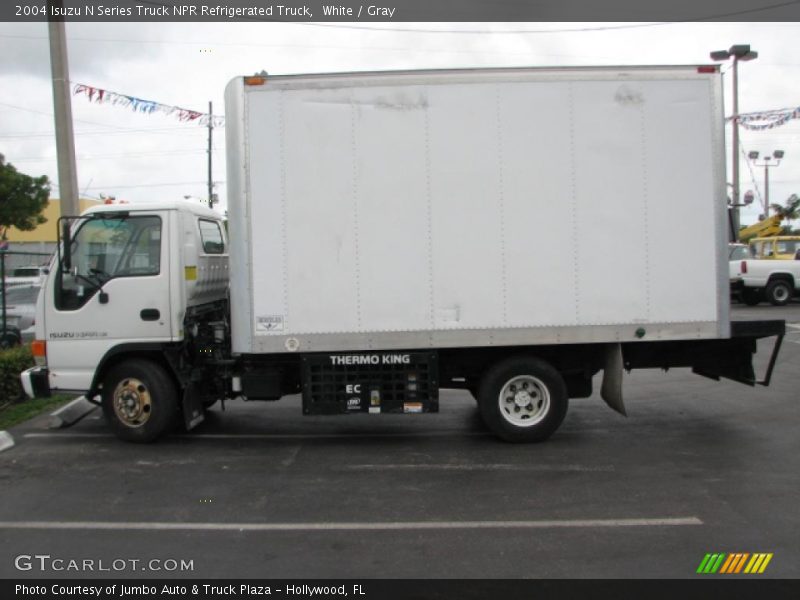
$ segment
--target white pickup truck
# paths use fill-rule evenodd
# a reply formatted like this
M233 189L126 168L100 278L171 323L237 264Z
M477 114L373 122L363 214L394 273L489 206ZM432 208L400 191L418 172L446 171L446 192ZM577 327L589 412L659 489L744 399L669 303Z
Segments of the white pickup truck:
M738 271L739 281L734 284L738 289L738 293L741 300L752 307L765 300L776 306L782 306L788 304L794 296L800 294L800 260L785 260L749 259L741 261Z

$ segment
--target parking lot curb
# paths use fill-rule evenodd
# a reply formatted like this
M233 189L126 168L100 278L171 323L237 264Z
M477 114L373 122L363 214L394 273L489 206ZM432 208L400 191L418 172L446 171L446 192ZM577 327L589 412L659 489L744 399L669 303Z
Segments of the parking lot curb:
M76 423L98 407L89 401L84 396L80 396L66 405L55 411L50 416L48 427L50 429L58 429L68 427Z
M3 430L4 431L0 431L0 452L9 449L14 446L15 443L13 437L8 432Z

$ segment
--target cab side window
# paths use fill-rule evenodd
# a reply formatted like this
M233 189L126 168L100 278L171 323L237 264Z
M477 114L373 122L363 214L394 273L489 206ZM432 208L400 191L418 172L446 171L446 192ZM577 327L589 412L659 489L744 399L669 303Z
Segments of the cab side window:
M219 223L215 221L200 219L199 224L201 241L202 245L203 253L208 254L224 254L225 250L224 240Z
M138 234L132 242L131 246L120 269L116 276L139 276L158 275L160 271L161 245L161 229L159 220L144 223Z

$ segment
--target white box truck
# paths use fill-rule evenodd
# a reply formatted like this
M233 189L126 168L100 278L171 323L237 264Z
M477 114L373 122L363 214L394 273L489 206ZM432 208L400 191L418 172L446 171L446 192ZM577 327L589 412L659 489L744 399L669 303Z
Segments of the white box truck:
M783 322L729 322L722 91L717 67L686 67L464 70L237 77L226 88L228 225L215 212L180 202L101 207L65 221L63 244L38 304L36 355L40 364L22 375L29 395L74 390L101 404L114 431L124 439L149 442L167 431L179 415L190 428L202 419L204 407L220 399L274 400L300 392L304 414L437 412L440 388L462 388L474 394L486 425L505 441L542 441L564 420L569 398L590 397L594 376L603 370L602 397L622 413L622 369L688 367L703 375L756 384L752 361L758 338L783 335Z

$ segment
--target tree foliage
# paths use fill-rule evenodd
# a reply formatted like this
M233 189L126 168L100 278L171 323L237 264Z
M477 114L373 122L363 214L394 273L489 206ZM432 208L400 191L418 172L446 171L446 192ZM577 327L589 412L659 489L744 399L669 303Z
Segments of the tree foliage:
M785 220L792 221L800 218L800 197L793 193L786 201L785 205L777 204L769 204L773 214L780 216Z
M31 230L47 220L41 214L47 205L50 191L49 179L45 176L32 177L20 172L11 164L5 162L4 157L0 153L0 239L6 239L6 232L9 227L15 227L20 230Z

